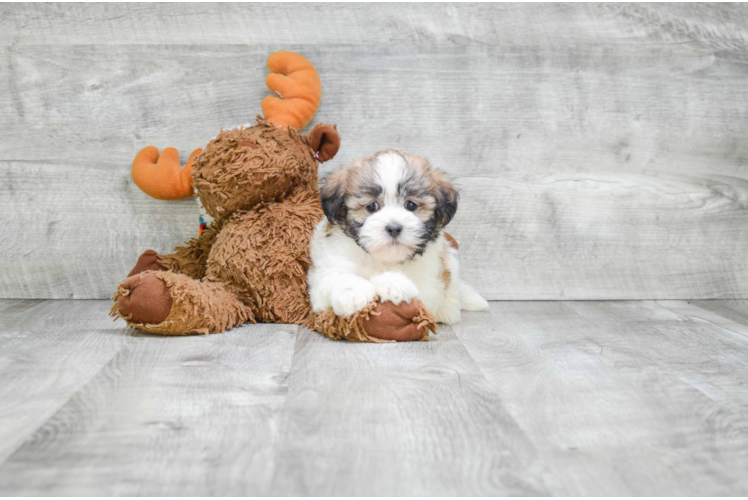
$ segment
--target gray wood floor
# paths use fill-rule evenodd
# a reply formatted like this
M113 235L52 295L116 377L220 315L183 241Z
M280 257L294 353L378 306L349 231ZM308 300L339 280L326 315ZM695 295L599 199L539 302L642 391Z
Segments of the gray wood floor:
M334 342L298 326L253 324L221 335L169 338L141 335L106 317L109 301L0 300L0 495L104 495L377 494L724 495L748 495L748 301L492 302L490 314L471 313L455 328L444 327L430 342L388 345Z

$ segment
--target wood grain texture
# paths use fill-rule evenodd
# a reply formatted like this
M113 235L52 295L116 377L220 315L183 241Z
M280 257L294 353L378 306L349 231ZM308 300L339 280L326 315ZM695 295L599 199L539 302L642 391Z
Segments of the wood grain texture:
M682 301L609 302L523 301L492 302L489 313L466 313L462 324L444 328L429 341L384 345L337 342L291 325L249 325L218 335L169 338L139 334L103 317L109 301L0 301L0 495L308 495L445 495L498 494L650 496L743 495L748 494L748 318L744 304L730 300L693 304Z
M490 315L471 315L457 328L460 339L535 446L541 459L549 468L548 487L556 495L624 495L743 495L747 493L748 441L746 379L748 360L748 338L713 322L702 320L704 311L682 302L523 302L492 302ZM731 326L746 332L746 325Z
M3 6L0 22L5 44L50 44L65 45L98 44L291 44L306 40L333 45L387 45L401 43L420 45L469 45L473 40L483 44L546 45L576 46L581 43L601 43L608 44L644 40L655 43L682 42L711 43L727 49L744 48L748 35L748 11L738 4L717 6L674 4L551 4L547 5L491 4L442 4L425 6L416 4L398 6L357 4L337 5L289 3L270 8L260 4L215 5L194 3L177 5L96 5L92 6L53 4L36 7L16 4Z
M0 492L5 494L158 496L163 495L244 495L267 491L267 484L272 475L274 445L278 435L280 413L285 399L296 328L280 325L254 325L233 330L230 334L171 338L135 334L119 325L109 329L108 336L126 337L130 340L117 351L102 365L89 364L87 353L48 343L44 352L48 357L54 352L76 357L79 367L96 373L53 414L41 421L18 393L5 400L3 406L14 412L5 419L19 428L25 417L36 416L19 430L22 444L0 468ZM25 363L23 375L38 375L46 361L40 356ZM0 371L5 386L16 372ZM108 333L97 331L98 339L106 339ZM68 328L65 340L73 336Z
M300 331L295 350L284 417L282 435L272 487L273 494L297 496L386 496L547 495L535 449L506 410L503 403L489 388L485 379L450 328L443 326L436 338L426 342L384 345L335 342L309 330Z
M147 144L178 147L183 155L207 142L219 129L253 121L266 90L263 83L267 54L280 49L298 50L311 59L320 71L325 95L315 121L337 123L344 142L337 158L323 167L322 173L383 148L394 147L425 156L457 178L464 202L450 229L463 243L464 275L490 299L551 299L742 298L748 293L746 196L748 155L748 6L737 4L628 4L252 5L29 5L0 5L0 222L14 226L16 237L1 244L0 297L106 298L140 252L150 247L163 252L196 233L195 204L156 202L138 191L128 176L134 154ZM83 251L90 268L74 258Z
M696 300L689 303L703 309L713 312L720 316L741 324L748 324L748 300Z
M0 301L0 315L2 322L0 329L0 446L0 462L12 454L30 434L34 432L58 411L77 392L108 363L128 341L130 334L113 325L106 315L108 307L105 301Z
M741 296L748 281L748 264L739 256L748 254L748 181L735 178L727 180L718 176L695 176L649 173L649 175L592 173L588 174L555 174L523 182L485 177L456 178L463 189L462 206L450 231L460 243L462 275L489 299L514 300L592 299L710 297Z
M52 161L0 161L0 207L2 222L8 236L0 240L0 295L24 298L47 296L70 298L111 297L114 286L126 276L142 252L149 248L165 251L194 236L199 223L198 204L193 200L184 200L168 204L149 198L134 185L128 169L102 158L101 162L84 167L79 163L67 163Z

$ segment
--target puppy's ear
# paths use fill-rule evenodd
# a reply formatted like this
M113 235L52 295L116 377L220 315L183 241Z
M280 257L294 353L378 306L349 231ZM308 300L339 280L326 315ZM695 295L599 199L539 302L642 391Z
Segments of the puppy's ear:
M311 131L309 135L309 142L312 149L315 152L315 156L319 162L324 162L333 158L339 150L341 140L335 125L321 124L317 124Z
M435 192L433 194L436 200L435 215L439 229L445 227L453 218L457 210L459 198L459 193L452 183L442 171L434 170L432 173L432 184Z
M346 213L345 200L346 196L345 183L347 175L347 169L343 169L329 175L320 191L320 195L323 211L329 222L333 224L345 218Z

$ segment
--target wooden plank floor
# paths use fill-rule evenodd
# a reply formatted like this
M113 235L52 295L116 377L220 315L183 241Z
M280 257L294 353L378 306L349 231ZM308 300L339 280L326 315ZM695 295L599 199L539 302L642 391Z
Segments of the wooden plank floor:
M748 302L739 301L492 302L490 314L469 313L460 325L444 328L429 342L387 345L334 342L305 329L287 325L251 325L221 335L168 338L142 335L108 319L109 301L0 300L0 494L7 495L391 495L748 495Z

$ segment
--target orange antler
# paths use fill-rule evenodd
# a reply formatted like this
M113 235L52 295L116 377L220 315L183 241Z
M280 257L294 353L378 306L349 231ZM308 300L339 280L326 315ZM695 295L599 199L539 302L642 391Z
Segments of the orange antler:
M265 119L278 127L300 129L310 122L317 110L321 99L321 84L319 76L313 65L305 58L297 53L286 51L282 51L271 54L267 63L269 69L272 73L267 76L266 81L268 88L280 97L268 96L263 100L261 105Z
M201 153L203 149L196 149L190 156L186 166L182 168L176 148L165 148L160 156L157 148L150 145L139 152L132 164L132 177L137 186L144 192L154 198L162 200L177 200L187 198L193 195L192 179L191 174L194 167L194 158Z

